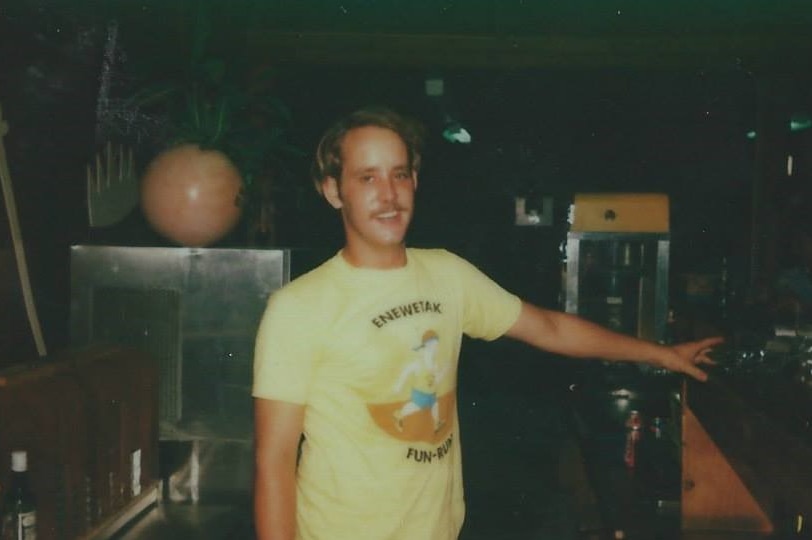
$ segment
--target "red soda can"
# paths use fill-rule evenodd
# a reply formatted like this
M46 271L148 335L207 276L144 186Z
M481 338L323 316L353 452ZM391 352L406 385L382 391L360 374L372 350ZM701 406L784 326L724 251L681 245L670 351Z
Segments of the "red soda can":
M641 436L642 418L639 411L633 410L629 414L626 423L627 430L624 453L624 461L627 467L631 468L635 467L636 461L636 449Z
M626 422L626 426L628 429L637 430L641 429L642 425L642 417L639 411L635 410L631 410L627 418Z

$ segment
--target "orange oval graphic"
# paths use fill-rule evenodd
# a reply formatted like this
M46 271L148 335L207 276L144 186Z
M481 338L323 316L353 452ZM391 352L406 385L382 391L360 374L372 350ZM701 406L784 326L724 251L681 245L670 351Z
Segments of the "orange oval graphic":
M416 409L412 406L410 401L405 401L367 405L369 411L376 424L389 435L399 440L410 442L416 442L437 443L443 440L451 430L453 426L455 406L455 392L453 391L437 397L436 402L432 407L421 407Z

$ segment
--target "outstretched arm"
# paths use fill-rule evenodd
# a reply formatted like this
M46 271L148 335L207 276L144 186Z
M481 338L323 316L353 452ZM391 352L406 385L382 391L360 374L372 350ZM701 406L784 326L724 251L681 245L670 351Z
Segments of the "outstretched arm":
M302 432L305 406L279 401L255 398L255 478L254 511L256 531L256 538L260 540L294 540L296 527L296 471L298 447Z
M603 327L570 314L543 309L524 302L519 318L509 330L506 335L547 351L572 357L597 358L613 361L627 361L649 363L672 371L685 373L701 381L707 380L707 374L696 366L699 364L713 364L712 360L706 355L710 348L722 342L722 338L712 338L670 346L661 345L610 331Z

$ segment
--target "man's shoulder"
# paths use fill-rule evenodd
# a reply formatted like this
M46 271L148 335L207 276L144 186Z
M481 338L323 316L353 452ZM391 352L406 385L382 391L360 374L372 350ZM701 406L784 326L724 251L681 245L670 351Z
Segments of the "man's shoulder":
M331 257L314 268L296 277L273 294L276 296L287 298L294 298L298 300L304 300L308 298L318 298L330 290L336 270L335 257Z
M419 263L429 265L442 265L464 263L465 259L444 248L408 248L408 254L411 259Z
M433 274L452 275L460 279L464 277L475 276L482 273L480 269L473 263L466 258L447 249L441 248L421 248L410 251L410 256L417 263L416 265Z

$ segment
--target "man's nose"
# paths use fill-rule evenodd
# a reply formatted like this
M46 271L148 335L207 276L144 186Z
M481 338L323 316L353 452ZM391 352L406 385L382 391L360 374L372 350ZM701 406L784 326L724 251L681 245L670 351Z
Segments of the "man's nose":
M397 200L397 191L395 181L393 178L386 178L380 185L380 196L382 200L387 201L393 201Z

